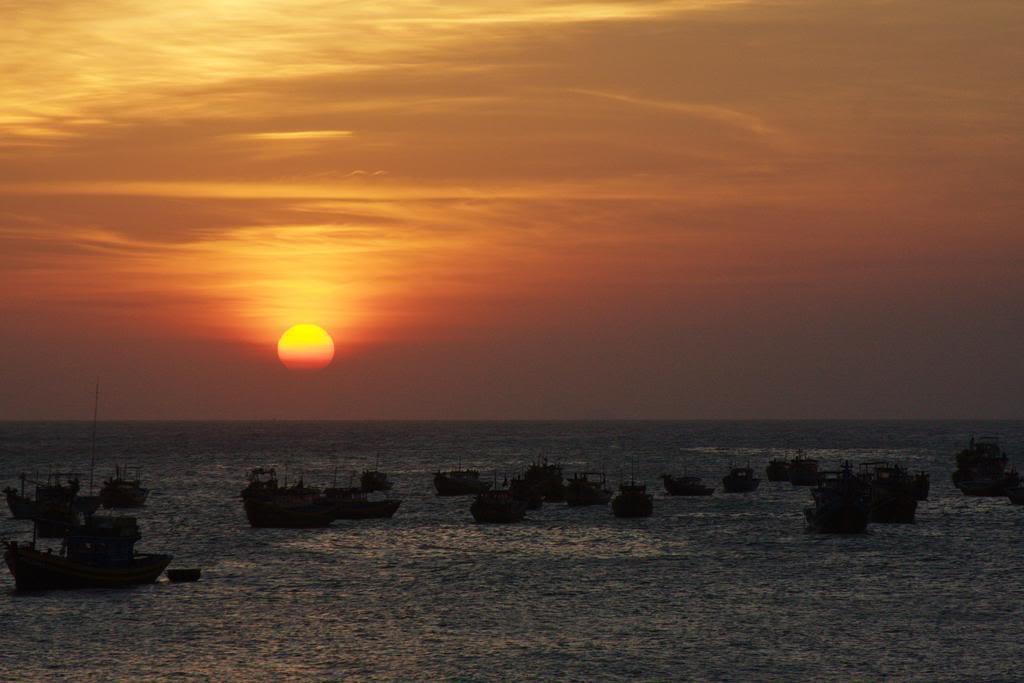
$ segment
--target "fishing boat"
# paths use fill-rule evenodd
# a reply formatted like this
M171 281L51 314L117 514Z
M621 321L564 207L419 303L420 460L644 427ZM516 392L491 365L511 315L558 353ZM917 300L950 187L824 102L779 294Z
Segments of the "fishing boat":
M766 468L766 477L769 482L786 482L790 481L790 461L784 458L772 458L769 462Z
M688 476L676 476L669 474L662 474L661 477L664 483L664 488L669 495L676 496L708 496L712 495L714 491L714 487L709 487L704 485L700 477Z
M247 486L240 492L243 500L255 499L297 505L316 502L323 496L319 488L306 486L301 476L294 485L288 486L287 481L287 473L284 485L279 485L276 469L272 467L268 468L261 467L250 470Z
M870 518L867 490L862 481L855 476L849 462L845 462L841 470L833 472L822 472L818 485L812 490L813 506L804 509L809 531L823 533L859 533L865 531Z
M913 523L918 503L914 479L903 467L896 463L876 461L862 464L858 477L867 489L868 493L870 521L878 523Z
M311 502L290 502L284 499L268 499L250 498L244 500L244 509L250 525L257 528L315 528L329 526L337 517L337 504L324 498Z
M278 484L275 468L261 468L250 470L248 483L241 493L246 516L251 526L259 528L305 528L326 527L336 518L337 504L328 500L318 488L305 485L302 477L292 486Z
M567 481L564 487L564 499L568 506L572 507L598 505L606 505L611 500L612 491L607 488L605 474L598 472L577 472Z
M529 465L524 475L526 483L539 489L544 500L550 502L560 502L564 500L564 494L563 475L561 466L549 463L545 456L538 459Z
M360 487L364 493L371 493L379 491L388 491L392 489L393 485L386 473L380 470L380 456L378 452L377 457L376 468L372 470L365 470L361 473L360 480Z
M526 503L528 510L535 510L541 508L545 499L542 488L540 483L532 483L523 476L515 476L507 483L512 496L516 499Z
M140 468L124 466L116 466L113 476L103 482L99 495L102 506L107 509L128 508L139 508L145 505L149 490L141 485Z
M74 473L50 472L45 482L32 482L35 486L35 497L31 504L31 518L35 523L35 533L39 538L61 538L66 535L68 528L78 523L82 515L74 505L79 488L78 474Z
M638 483L631 479L629 483L620 483L619 492L612 500L612 510L614 515L621 518L650 517L653 512L653 495L647 493L645 484Z
M952 476L954 484L965 496L1004 497L1008 489L1017 488L1021 481L1016 469L1010 466L1008 457L1001 449L998 438L994 436L983 436L976 439L972 436L967 448L958 453L956 460L957 467Z
M134 517L90 516L84 524L68 529L60 552L44 551L36 547L35 541L28 543L7 542L4 560L15 579L16 589L23 590L91 588L115 588L155 582L173 558L169 555L135 553L134 544L142 538Z
M789 462L789 479L792 485L797 486L814 486L818 484L819 475L818 468L819 464L816 459L806 457L802 450L798 450L795 457Z
M401 505L402 500L370 500L367 493L360 487L329 487L324 490L324 498L335 504L335 519L362 519L391 518Z
M747 493L755 491L758 487L760 483L760 479L756 478L752 468L748 467L732 467L729 473L723 479L723 490L728 493Z
M497 489L480 492L476 497L470 507L470 511L476 523L512 523L522 521L525 516L527 508L526 502L514 498L508 489Z
M455 496L479 494L489 490L493 484L480 479L479 471L471 469L458 469L445 472L438 471L434 476L434 483L438 496Z

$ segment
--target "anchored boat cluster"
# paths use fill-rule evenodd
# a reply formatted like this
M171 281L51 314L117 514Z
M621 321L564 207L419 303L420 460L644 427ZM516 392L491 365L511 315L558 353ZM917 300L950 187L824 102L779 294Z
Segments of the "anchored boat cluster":
M118 466L96 495L81 495L78 474L51 471L45 479L20 475L20 487L3 489L13 518L33 522L32 542L5 542L4 558L19 589L116 587L155 582L171 562L171 555L136 553L134 544L142 538L135 517L97 514L98 509L142 508L150 490L144 488L137 468ZM856 471L848 460L835 470L820 470L818 461L798 451L793 458L774 458L767 463L766 476L769 482L787 482L810 490L812 502L804 511L809 532L854 533L865 531L869 523L914 523L918 502L928 500L930 480L927 472L912 473L896 462L878 461L862 463ZM474 496L468 511L477 523L512 523L524 520L528 511L551 503L573 507L610 505L615 517L650 517L654 510L654 496L633 476L613 493L603 472L581 471L564 478L562 467L544 458L531 463L524 472L502 482L482 480L479 470L464 468L435 472L433 482L438 496ZM394 482L378 468L363 471L358 485L320 487L307 486L301 477L291 485L279 482L275 468L253 468L241 496L248 521L255 528L323 528L338 519L362 520L393 517L403 501L371 498L371 493L391 491ZM969 445L957 454L953 483L966 496L1008 497L1013 504L1024 505L1024 486L996 437L971 437ZM700 478L686 475L661 474L666 493L671 496L712 496L715 489ZM761 480L751 466L730 468L721 481L724 493L750 494L758 490ZM201 576L198 568L167 570L171 581L195 581ZM36 538L63 538L60 553L37 548Z
M4 558L19 590L62 589L95 587L112 588L155 582L173 559L171 555L138 553L134 545L141 537L136 518L129 516L95 514L101 506L106 509L137 508L143 507L150 491L142 486L138 468L117 466L113 475L104 481L98 495L81 495L78 474L51 472L45 480L20 475L20 489L6 487L4 492L13 518L32 521L34 538L29 543L5 542ZM63 542L59 554L37 548L37 538L62 538ZM189 573L183 580L196 580L199 576ZM34 496L29 496L28 485L34 486Z

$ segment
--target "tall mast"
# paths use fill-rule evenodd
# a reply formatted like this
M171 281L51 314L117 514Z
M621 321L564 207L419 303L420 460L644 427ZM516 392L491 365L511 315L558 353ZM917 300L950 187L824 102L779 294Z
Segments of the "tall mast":
M93 422L92 426L91 445L90 474L90 485L89 492L91 496L93 492L96 445L97 422L98 412L99 384L99 380L97 377L95 389L94 412Z

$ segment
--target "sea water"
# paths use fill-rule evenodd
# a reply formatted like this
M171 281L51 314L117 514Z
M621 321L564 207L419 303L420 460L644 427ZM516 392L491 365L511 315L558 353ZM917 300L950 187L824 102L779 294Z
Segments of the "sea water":
M174 554L173 567L202 567L202 581L186 584L159 583L130 589L16 593L9 573L0 578L0 675L1 680L239 680L324 679L601 680L605 679L806 680L838 679L1021 680L1024 600L1024 510L1001 498L965 498L950 484L955 454L972 434L999 433L1010 456L1024 465L1024 422L773 422L265 422L99 423L96 450L96 489L117 463L139 465L151 495L138 516L144 537L137 550ZM811 502L808 489L764 480L753 494L723 494L720 480L731 465L752 465L762 477L768 458L789 456L798 447L827 467L885 459L931 473L931 498L919 505L915 525L871 525L866 535L838 536L806 534L803 510ZM611 484L635 474L656 495L653 518L616 519L607 506L580 508L548 503L514 526L473 524L469 497L437 498L431 485L434 471L470 466L499 483L539 456L561 464L566 476L577 470L605 471ZM396 484L388 496L404 500L394 519L337 522L323 530L250 529L239 496L251 467L276 465L279 476L316 485L347 482L377 462ZM91 423L0 423L0 485L16 486L19 472L45 477L49 470L77 470L88 490ZM717 489L712 497L667 497L657 476L664 472L701 476ZM0 537L29 540L32 524L5 518Z

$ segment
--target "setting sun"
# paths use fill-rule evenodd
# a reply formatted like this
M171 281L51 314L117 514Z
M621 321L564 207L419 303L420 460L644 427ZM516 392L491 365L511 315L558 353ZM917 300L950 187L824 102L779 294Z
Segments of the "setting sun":
M315 370L324 368L332 362L334 355L334 342L330 335L322 328L314 324L297 324L290 328L281 335L277 346L279 359L289 370Z

